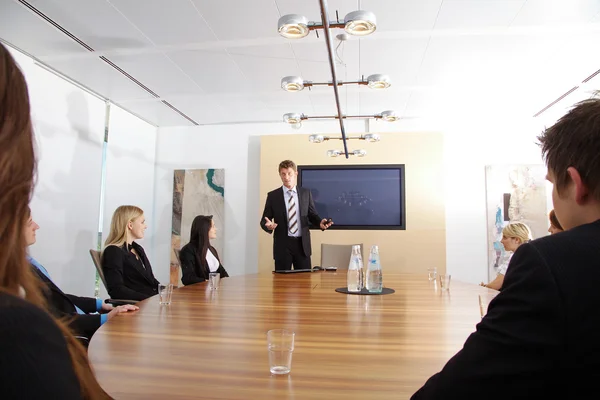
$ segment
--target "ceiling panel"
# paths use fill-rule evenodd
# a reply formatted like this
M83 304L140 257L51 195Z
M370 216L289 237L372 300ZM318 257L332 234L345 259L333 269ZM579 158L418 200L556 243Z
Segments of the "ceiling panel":
M557 25L558 24L576 24L588 22L600 11L600 1L596 0L528 0L525 4L513 23L513 26Z
M88 53L88 51L72 40L48 23L42 20L35 14L23 6L10 0L0 0L0 38L25 51L35 56L40 56L57 54L82 53Z
M297 14L305 16L310 21L321 23L320 5L318 1L279 0L278 0L275 0L276 4L281 16L288 14ZM329 21L334 21L336 18L336 11L338 11L339 18L342 22L345 15L348 13L359 9L359 0L329 0L327 2L329 17ZM277 18L272 24L271 24L277 32ZM333 35L340 33L336 31L333 31ZM363 4L363 9L368 9L364 6Z
M132 55L127 55L111 56L110 60L128 73L133 76L160 96L163 97L175 94L198 94L202 93L202 89L173 62L162 54L136 54Z
M153 101L148 101L130 102L119 104L119 106L147 121L157 126L191 126L194 124L158 100Z
M188 0L108 0L121 12L154 43L158 45L181 45L191 43L214 41L216 37L196 8L193 3Z
M555 38L539 36L534 37L511 35L492 36L486 35L446 37L432 37L419 74L418 84L425 85L459 86L466 88L472 86L477 87L484 83L489 86L518 85L523 84L536 75L542 73L544 68L543 64L552 52L557 43Z
M360 51L360 74L366 76L379 73L391 75L390 76L394 85L414 84L428 43L428 38L412 38L410 39L392 39L370 40L361 40Z
M517 15L525 2L525 0L489 0L485 1L477 0L455 0L443 2L434 29L461 29L478 28L501 27L508 27Z
M359 102L359 110L360 114L377 114L387 110L394 110L397 114L401 115L405 108L410 95L410 91L401 89L395 89L393 86L384 90L375 90L365 89L360 93Z
M267 62L259 58L240 55L231 55L232 58L240 68L246 78L250 81L250 85L253 90L268 91L275 91L280 90L281 82L281 77L292 75L301 75L296 60L284 59L271 59Z
M80 83L103 96L116 102L140 99L151 99L154 97L116 70L98 58L92 59L62 60L54 60L50 65L67 76Z
M361 0L361 7L362 9L371 11L375 13L377 20L377 31L396 31L419 30L428 30L433 28L441 5L444 0L421 0L417 1L411 0L397 0L393 1L387 0Z
M172 60L189 76L207 93L222 93L245 92L249 91L250 85L246 78L234 61L225 51L181 51L167 53L167 56Z
M278 44L266 46L252 46L230 47L226 48L226 50L229 54L253 56L254 57L260 57L266 59L278 58L289 59L294 59L294 53L290 44L286 43Z
M256 98L260 100L261 103L266 106L287 106L291 110L288 112L310 112L306 110L312 107L310 95L312 92L307 89L300 92L288 92L281 90L271 93L265 93L257 95Z
M277 23L279 16L275 4L273 0L228 0L212 1L192 0L196 7L214 32L219 40L228 40L271 37L275 38L279 36L277 32Z
M116 48L131 48L149 46L150 42L116 10L106 1L55 0L28 0L31 4L71 33L96 50L104 50Z
M169 102L174 106L194 120L199 124L217 123L227 121L235 121L235 109L229 110L224 109L219 103L215 101L213 97L209 96L193 96L195 97L175 98L169 99Z

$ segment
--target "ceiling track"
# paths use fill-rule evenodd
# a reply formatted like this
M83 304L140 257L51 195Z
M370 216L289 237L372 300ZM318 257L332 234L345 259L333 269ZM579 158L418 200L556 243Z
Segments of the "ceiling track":
M569 90L560 96L549 104L533 115L534 118L539 116L552 107L572 93L581 87L578 85L573 87ZM593 73L582 81L581 83L584 84L588 83L589 81L595 77L600 74L600 69L599 69Z
M24 6L64 34L91 53L96 51L90 46L56 22L25 0L18 0L18 2ZM160 99L160 96L120 67L105 56L99 56L100 59L145 91L155 98ZM190 122L195 125L199 125L198 123L174 106L165 100L161 100L162 105L163 104Z

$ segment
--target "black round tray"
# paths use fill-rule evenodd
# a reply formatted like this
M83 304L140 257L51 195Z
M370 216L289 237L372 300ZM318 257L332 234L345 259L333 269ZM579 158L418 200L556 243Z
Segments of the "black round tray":
M371 292L364 288L359 292L349 292L346 286L341 288L336 288L335 291L341 293L356 295L382 295L395 293L394 289L384 287L381 293L377 293Z

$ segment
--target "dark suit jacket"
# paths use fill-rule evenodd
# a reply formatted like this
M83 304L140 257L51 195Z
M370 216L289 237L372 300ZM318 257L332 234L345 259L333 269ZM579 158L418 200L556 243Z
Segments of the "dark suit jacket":
M273 253L273 257L276 258L286 250L285 241L288 235L287 210L283 189L281 187L268 193L263 214L260 223L263 230L268 233L273 232L266 228L265 216L271 220L274 218L278 225L274 230ZM297 186L299 204L300 216L299 220L301 227L302 244L304 252L307 257L311 255L310 226L319 226L322 219L318 214L313 202L312 195L310 190Z
M600 373L600 297L598 293L600 285L600 220L561 233L541 238L520 246L512 257L504 280L503 289L490 303L488 312L465 343L463 349L454 356L439 373L430 378L411 399L546 399L550 398L571 399L587 398L583 393L591 388L595 394L588 398L596 398L597 384Z
M75 374L65 338L59 328L45 311L20 298L0 292L0 378L1 398L6 400L19 399L82 399L79 382Z
M189 243L183 247L180 252L180 260L182 272L182 276L181 280L184 285L188 285L204 281L208 279L210 271L207 262L199 265L196 259L196 246L190 243ZM221 278L227 277L229 276L221 263L216 272L220 273ZM220 260L216 250L212 246L208 249Z
M118 299L143 300L158 293L158 282L154 276L152 270L150 263L142 247L134 241L131 246L135 249L143 263L143 267L132 252L128 249L126 244L120 247L114 246L109 246L105 248L102 256L102 266L107 286L107 290L111 298Z
M101 319L100 315L77 314L75 306L79 307L83 311L87 313L93 313L97 311L96 307L97 303L95 298L82 297L66 294L49 279L35 266L30 265L35 274L45 285L43 292L50 311L58 318L65 318L69 323L72 330L78 335L90 338L93 334L101 325Z

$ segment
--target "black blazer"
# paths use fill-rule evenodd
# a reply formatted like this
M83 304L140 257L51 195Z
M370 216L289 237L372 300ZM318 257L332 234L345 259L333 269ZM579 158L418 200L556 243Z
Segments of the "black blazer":
M208 279L210 270L206 262L201 265L198 265L195 254L196 254L196 245L189 243L183 247L180 252L180 260L182 272L182 276L181 280L184 285L188 285L204 281ZM224 268L221 263L216 272L220 273L221 278L230 277ZM210 245L209 250L220 260L216 250Z
M49 279L36 266L30 265L34 273L44 284L43 292L50 311L58 318L64 318L69 324L72 330L78 335L90 338L93 334L101 325L101 318L99 314L94 315L82 314L77 313L75 306L79 307L83 311L87 313L93 313L97 311L97 307L96 298L82 297L66 294Z
M102 266L107 286L107 290L111 298L117 299L142 300L157 294L159 282L154 277L150 263L142 247L134 241L130 247L135 249L143 263L143 266L133 253L128 249L127 243L120 247L112 245L105 248L102 257Z
M16 399L44 399L48 398L65 399L82 399L79 382L73 369L72 363L65 338L59 328L45 311L20 298L0 292L0 378L1 398L9 400Z
M503 289L491 302L485 316L465 343L463 349L454 356L439 373L430 378L411 399L546 399L550 398L571 399L589 398L584 393L589 390L597 390L597 383L600 376L600 297L598 293L600 285L600 220L564 232L538 239L520 246L512 257L504 280Z
M288 234L287 211L283 188L280 187L268 193L263 214L260 223L260 225L265 232L269 233L273 232L266 227L265 217L268 217L271 221L274 217L276 223L278 224L274 231L273 250L273 254L274 260L279 255L283 255L286 250L286 241ZM303 249L306 257L311 256L310 226L319 226L322 219L318 214L312 198L311 190L296 186L299 202L301 233Z

